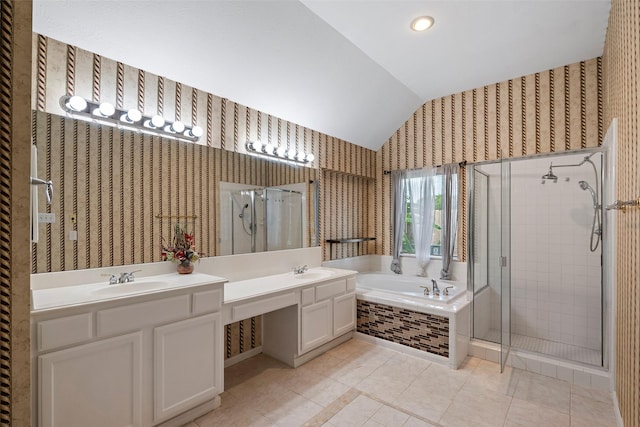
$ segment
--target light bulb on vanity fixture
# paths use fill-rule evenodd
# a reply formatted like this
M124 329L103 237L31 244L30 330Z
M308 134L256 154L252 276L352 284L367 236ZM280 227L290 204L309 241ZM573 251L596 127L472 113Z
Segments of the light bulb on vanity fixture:
M253 142L249 144L249 146L253 151L258 152L262 152L262 145L261 141L253 141Z
M273 144L269 143L264 147L264 152L267 154L273 155L275 151L275 147Z
M85 99L81 97L76 95L77 96L72 96L68 98L69 99L65 102L65 106L70 110L74 112L80 112L85 111L88 105Z
M286 155L287 149L285 145L280 145L276 150L276 155L279 157L285 157Z
M193 128L189 129L187 129L184 133L185 136L199 138L203 135L203 130L202 128L198 126L194 126Z
M171 124L166 125L164 129L166 132L177 133L183 133L185 129L185 125L180 121L176 121Z
M153 129L157 129L162 128L165 123L165 121L163 117L159 115L155 115L152 117L144 123L145 126Z
M115 113L115 107L111 104L107 102L101 102L98 107L93 109L92 114L99 117L107 118L112 117Z
M123 122L128 123L130 124L139 122L142 118L142 114L139 110L135 109L130 109L125 113L121 115L120 120Z

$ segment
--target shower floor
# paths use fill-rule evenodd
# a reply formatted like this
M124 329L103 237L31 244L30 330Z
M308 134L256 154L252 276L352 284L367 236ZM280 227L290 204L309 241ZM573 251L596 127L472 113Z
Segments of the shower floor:
M524 350L543 354L564 359L592 365L601 366L601 356L600 351L578 346L561 343L512 333L511 342L512 347ZM499 330L491 329L484 336L479 338L485 340L500 343L501 332Z

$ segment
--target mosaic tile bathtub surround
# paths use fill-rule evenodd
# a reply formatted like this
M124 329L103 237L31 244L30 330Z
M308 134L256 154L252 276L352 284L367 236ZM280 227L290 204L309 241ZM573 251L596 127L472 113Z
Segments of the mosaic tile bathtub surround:
M441 316L417 312L387 305L357 300L357 331L367 335L404 345L430 353L449 358L449 319Z

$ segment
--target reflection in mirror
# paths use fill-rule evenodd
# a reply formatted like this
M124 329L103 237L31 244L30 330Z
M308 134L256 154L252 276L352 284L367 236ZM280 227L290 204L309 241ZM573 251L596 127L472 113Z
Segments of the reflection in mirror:
M300 248L307 246L304 236L304 231L307 227L306 183L301 183L277 187L259 188L243 185L221 182L220 198L222 231L221 236L221 255L225 255Z
M317 245L317 191L318 169L290 165L224 149L165 138L86 122L42 112L33 112L34 143L37 148L38 166L37 176L51 179L57 191L51 205L46 204L44 192L38 192L40 211L55 214L56 222L38 224L40 240L32 245L32 273L39 273L161 261L162 239L170 240L177 219L192 218L187 228L194 233L196 250L209 256L249 252L252 248L251 239L248 247L236 250L225 245L230 238L232 214L236 216L235 237L239 246L242 223L237 221L241 213L250 232L245 199L238 198L241 207L231 205L230 191L256 190L251 214L255 220L255 251L272 250ZM226 196L221 196L222 182L229 184Z

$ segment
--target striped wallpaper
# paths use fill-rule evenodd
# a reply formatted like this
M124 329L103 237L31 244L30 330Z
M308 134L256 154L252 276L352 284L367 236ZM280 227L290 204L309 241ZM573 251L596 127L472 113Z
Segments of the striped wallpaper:
M30 307L29 274L30 270L29 243L30 222L28 213L30 188L29 181L30 147L30 115L29 94L30 90L32 1L2 0L0 4L0 177L2 183L0 190L0 425L31 426L31 404Z
M48 206L41 200L40 208L57 214L57 223L47 226L41 242L33 246L32 272L45 272L158 261L161 232L169 229L170 222L156 219L155 215L197 215L196 232L199 248L208 255L218 254L219 221L216 215L218 200L218 183L222 181L260 185L277 185L316 180L320 182L319 225L325 228L339 220L344 222L342 231L362 232L360 219L369 214L364 183L374 177L375 169L375 152L150 73L100 56L34 33L33 40L33 76L32 104L35 108L32 131L39 154L39 177L51 177L57 192L53 205ZM188 124L203 126L205 133L198 144L190 144L103 127L61 117L60 96L73 93L92 100L109 101L120 107L136 107L146 114L162 114L169 119L179 119ZM245 155L244 142L248 139L281 144L314 153L316 160L308 167L291 167ZM324 185L320 169L343 176L339 193ZM70 230L78 230L79 241L70 241L65 238ZM356 255L354 248L342 248L339 256ZM320 236L340 237L321 229ZM336 208L349 205L349 215ZM77 224L70 224L71 215L77 215ZM369 253L364 245L358 253ZM313 201L308 197L310 209Z
M605 47L604 64L606 105L605 112L607 127L613 117L618 119L616 199L633 200L640 196L640 0L613 0L610 15ZM640 426L640 209L628 209L626 213L616 211L617 224L616 297L616 346L615 355L616 377L616 391L623 421L625 426Z
M474 162L499 159L501 152L504 157L516 157L599 146L603 135L603 94L601 58L585 61L432 100L420 107L389 139L377 153L376 188L373 205L382 207L376 210L374 221L377 239L374 253L390 256L392 243L391 228L391 176L382 174L384 170L409 169L461 161ZM461 203L460 211L459 254L466 257L466 179L460 179Z

